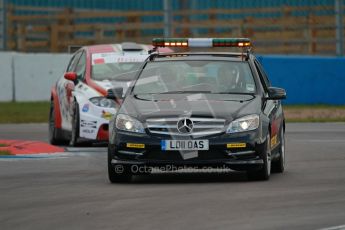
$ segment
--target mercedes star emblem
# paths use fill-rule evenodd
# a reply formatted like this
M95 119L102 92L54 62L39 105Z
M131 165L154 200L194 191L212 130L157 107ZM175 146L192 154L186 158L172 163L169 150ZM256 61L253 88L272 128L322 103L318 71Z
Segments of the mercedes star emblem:
M193 121L191 119L187 118L182 118L184 119L180 119L177 123L177 128L180 133L191 133L193 129Z

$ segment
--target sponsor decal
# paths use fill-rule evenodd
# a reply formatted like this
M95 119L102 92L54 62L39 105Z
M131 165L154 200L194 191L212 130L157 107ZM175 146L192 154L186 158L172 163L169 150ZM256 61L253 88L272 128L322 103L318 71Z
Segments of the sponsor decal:
M84 133L91 134L95 133L95 130L93 129L82 129L83 134Z
M81 120L80 122L80 126L84 128L95 128L93 129L97 128L97 121L91 121Z
M97 58L99 59L95 59L93 60L94 64L104 64L105 62L104 58Z
M227 146L227 148L245 148L246 147L246 143L228 143Z
M120 56L122 57L118 57L116 60L116 62L143 62L145 60L145 56L144 58L140 56Z
M102 111L102 113L101 117L107 120L111 120L113 118L114 114L110 113L111 112Z
M271 148L272 148L277 145L277 135L274 135L271 139Z
M92 54L92 65L104 64L111 63L118 63L120 62L125 63L140 62L144 62L148 55L144 55L140 54L136 55L127 55L125 56L122 54L111 52L109 53L100 53Z
M131 148L145 148L145 144L137 143L128 143L127 142L126 147Z
M89 104L85 104L82 109L82 111L86 113L87 112L89 111Z
M72 101L72 91L73 91L75 87L74 83L66 82L64 85L65 90L66 94L66 98L68 105L70 105Z

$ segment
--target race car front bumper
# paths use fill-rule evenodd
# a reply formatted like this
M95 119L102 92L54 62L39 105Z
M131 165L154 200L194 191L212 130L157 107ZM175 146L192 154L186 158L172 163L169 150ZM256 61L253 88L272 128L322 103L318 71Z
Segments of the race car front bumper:
M108 141L109 137L109 120L113 117L116 112L115 108L104 108L96 106L91 103L87 103L80 107L80 132L80 137L85 138L91 140Z

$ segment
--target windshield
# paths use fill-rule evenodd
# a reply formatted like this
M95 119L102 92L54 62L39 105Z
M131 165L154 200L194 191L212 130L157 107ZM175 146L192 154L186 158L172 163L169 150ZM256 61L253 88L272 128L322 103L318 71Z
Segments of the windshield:
M110 63L108 64L104 64L94 65L92 69L92 74L91 78L95 80L100 80L98 81L107 80L132 80L135 76L142 63Z
M167 62L163 61L161 62L152 62L147 64L135 85L133 92L135 94L149 94L172 93L190 93L197 92L212 93L222 93L226 94L237 93L242 94L255 93L255 83L248 62L214 61L171 61Z
M126 55L115 53L97 53L92 55L92 65L91 78L99 81L106 80L129 81L134 79L138 70L146 59L147 55Z

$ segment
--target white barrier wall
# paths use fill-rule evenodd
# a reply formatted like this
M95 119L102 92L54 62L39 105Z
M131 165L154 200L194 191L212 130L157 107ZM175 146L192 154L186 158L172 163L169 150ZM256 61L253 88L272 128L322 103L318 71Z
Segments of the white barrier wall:
M14 59L15 83L15 95L16 101L33 101L50 100L50 91L52 86L56 81L60 77L61 77L68 63L69 59L69 55L63 54L17 54Z
M13 96L12 90L13 86L12 81L12 62L13 54L15 53L5 52L1 52L0 55L0 101L11 101Z
M46 101L50 99L50 91L52 86L60 76L61 77L67 65L70 58L70 54L51 54L39 53L35 54L27 53L29 54L21 53L0 53L0 64L1 74L4 73L0 80L0 101L9 101L13 100L18 101ZM15 92L13 96L13 88ZM6 71L2 70L6 69Z

